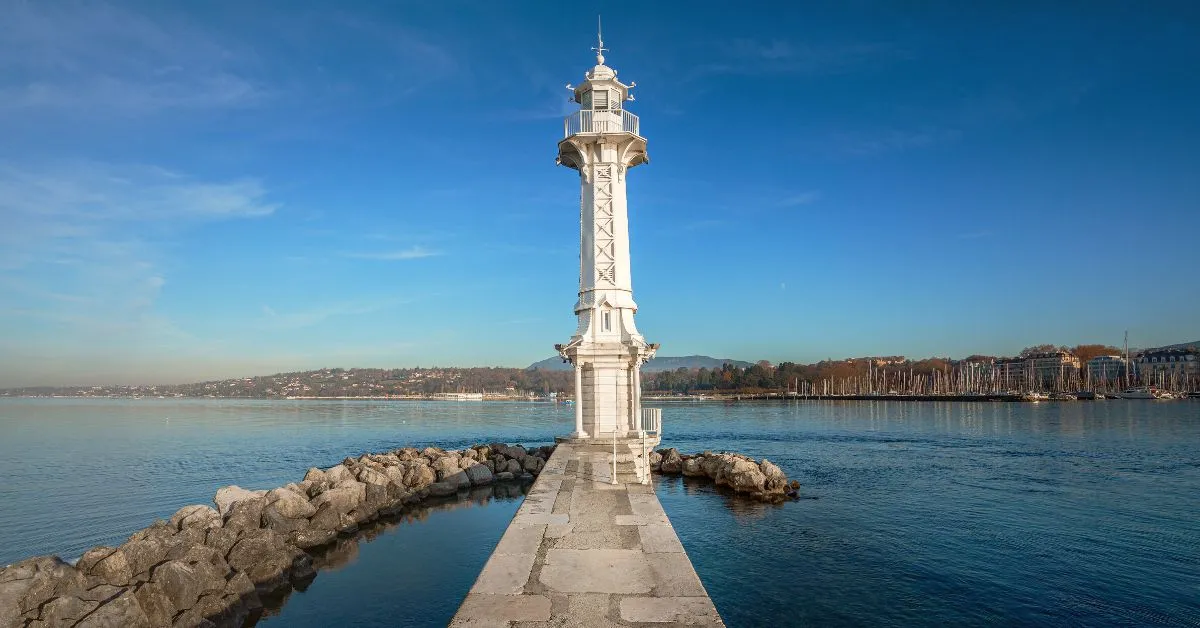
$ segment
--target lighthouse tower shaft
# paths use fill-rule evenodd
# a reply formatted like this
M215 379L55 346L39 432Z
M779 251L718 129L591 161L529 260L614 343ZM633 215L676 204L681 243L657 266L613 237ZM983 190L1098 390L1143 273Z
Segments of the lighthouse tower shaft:
M573 91L580 108L564 121L564 138L558 144L558 163L578 171L581 185L580 230L580 274L578 298L574 307L578 327L568 344L555 346L575 367L576 429L572 436L579 438L629 435L640 430L640 367L652 357L658 345L649 345L637 330L634 319L637 308L632 290L626 181L628 170L648 161L645 138L641 137L638 117L623 108L623 103L632 99L630 87L617 80L615 71L604 65L602 53L597 55L597 65L585 74L585 81Z

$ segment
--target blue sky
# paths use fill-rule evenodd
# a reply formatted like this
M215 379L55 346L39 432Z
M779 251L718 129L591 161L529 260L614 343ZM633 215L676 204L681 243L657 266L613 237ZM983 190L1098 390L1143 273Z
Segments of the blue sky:
M599 3L0 2L0 385L171 382L331 366L527 365L572 334L577 272L578 177L553 162L568 90L590 66L596 13L603 7L608 61L635 90L652 162L631 172L629 187L635 292L641 331L667 354L801 361L869 354L943 355L1010 354L1035 343L1119 342L1124 329L1142 346L1200 339L1200 7L1189 2L817 3Z

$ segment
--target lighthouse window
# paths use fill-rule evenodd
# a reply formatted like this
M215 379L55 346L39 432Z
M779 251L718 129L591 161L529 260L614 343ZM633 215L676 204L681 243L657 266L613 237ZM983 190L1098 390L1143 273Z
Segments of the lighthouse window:
M591 90L583 92L581 101L581 105L583 109L592 109L592 92Z
M598 90L593 92L593 99L594 109L599 110L608 109L609 105L609 92L606 90Z
M611 313L607 311L603 313L602 322L603 320L602 330L606 332L611 331Z

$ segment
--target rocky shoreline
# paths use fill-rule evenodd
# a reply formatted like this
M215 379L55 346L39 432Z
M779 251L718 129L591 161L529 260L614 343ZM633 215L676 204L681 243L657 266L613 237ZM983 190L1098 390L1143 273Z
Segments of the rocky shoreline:
M666 475L676 475L705 478L714 481L717 486L725 486L739 494L766 502L779 502L798 496L799 482L787 478L780 468L765 458L760 462L750 457L736 453L707 451L697 454L681 454L676 448L665 448L657 451L650 455L651 470Z
M310 468L302 481L268 491L229 486L218 490L211 505L184 506L167 521L158 520L117 547L93 547L74 566L55 556L34 557L0 569L0 628L46 626L116 627L127 628L244 626L257 620L263 609L263 598L279 596L295 586L304 586L316 576L311 553L357 531L359 526L415 508L426 498L452 495L463 489L499 482L533 481L553 451L553 446L526 449L521 445L491 444L455 451L407 448L346 459L327 469Z
M217 490L212 505L183 506L167 521L158 520L117 547L96 547L86 552L73 566L56 556L34 557L0 569L0 628L58 626L152 628L161 626L192 627L238 627L255 623L263 613L265 600L278 599L294 588L304 588L317 575L313 558L339 540L355 534L360 527L418 509L426 499L450 496L472 487L534 481L553 452L554 445L532 448L497 443L458 450L402 448L380 454L365 454L325 469L310 468L301 481L267 491L228 486ZM768 503L794 497L799 485L772 463L730 453L682 454L670 447L650 454L652 472L707 478L742 495Z

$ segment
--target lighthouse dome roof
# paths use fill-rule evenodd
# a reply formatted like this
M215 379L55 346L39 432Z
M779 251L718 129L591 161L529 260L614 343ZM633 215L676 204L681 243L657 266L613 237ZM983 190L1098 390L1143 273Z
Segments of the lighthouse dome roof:
M599 63L586 73L586 78L593 80L608 80L615 79L617 74L615 70L601 63Z

